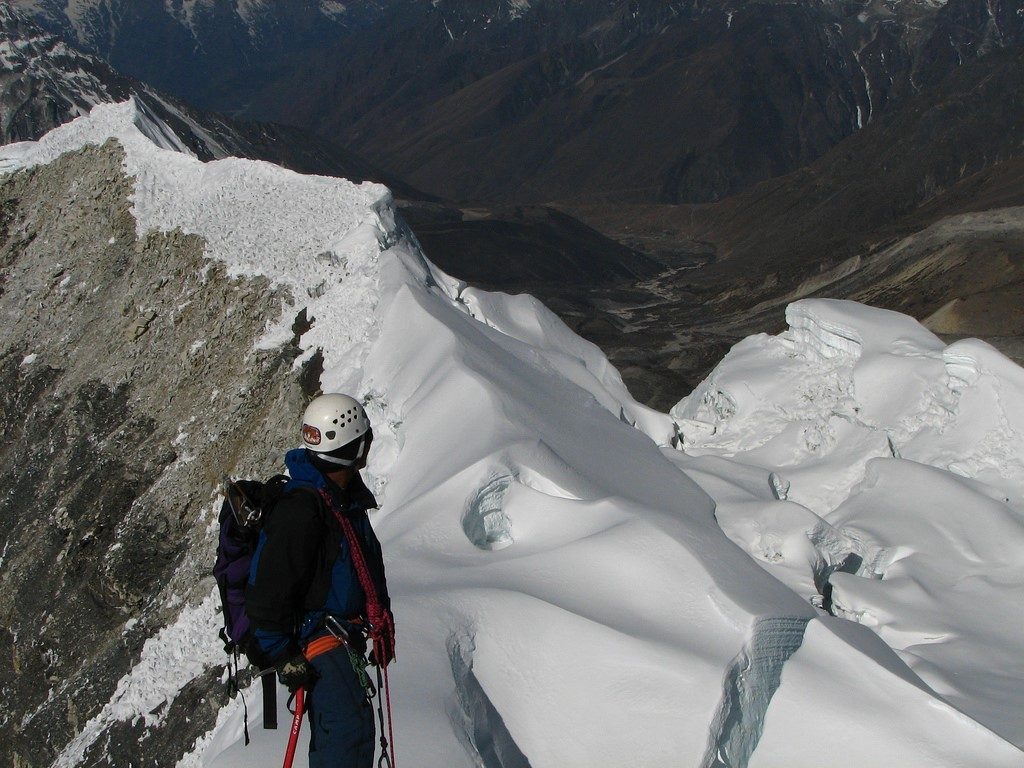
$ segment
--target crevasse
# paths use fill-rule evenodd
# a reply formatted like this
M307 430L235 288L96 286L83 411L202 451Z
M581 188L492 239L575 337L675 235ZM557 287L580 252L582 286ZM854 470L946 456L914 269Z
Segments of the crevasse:
M727 669L723 682L722 699L710 729L708 745L700 768L745 768L761 737L769 704L780 684L783 665L801 646L808 621L808 617L765 617L757 620L746 644Z

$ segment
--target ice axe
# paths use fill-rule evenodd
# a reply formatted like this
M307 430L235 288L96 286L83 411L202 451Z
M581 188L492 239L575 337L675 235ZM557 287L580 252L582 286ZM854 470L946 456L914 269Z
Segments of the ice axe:
M283 768L292 768L293 761L297 745L299 734L304 713L304 697L305 691L303 687L299 687L295 692L294 700L295 704L294 714L284 759Z

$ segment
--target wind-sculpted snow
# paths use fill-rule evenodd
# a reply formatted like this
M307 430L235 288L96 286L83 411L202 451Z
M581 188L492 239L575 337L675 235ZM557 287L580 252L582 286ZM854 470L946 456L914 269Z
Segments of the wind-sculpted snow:
M1018 744L1024 744L1024 718L1021 713L1024 660L1019 652L1020 632L1024 622L1024 568L1020 562L1024 546L1024 520L990 488L966 481L954 474L912 462L874 460L857 492L828 519L866 550L883 547L884 556L872 564L877 579L846 573L832 574L834 613L873 627L937 691L962 709Z
M674 764L794 766L816 759L822 744L844 744L829 765L886 765L885 754L913 755L898 765L1019 765L1020 752L930 692L869 629L854 623L820 619L805 595L770 577L722 532L712 499L676 466L687 458L670 448L672 421L636 404L600 350L578 338L535 300L473 290L433 267L392 212L390 197L382 187L291 174L271 166L243 161L201 162L171 149L175 141L136 104L102 108L33 145L17 145L0 152L0 168L15 171L112 136L124 146L126 171L135 177L135 212L140 235L177 228L204 238L207 256L237 274L262 275L291 294L280 318L259 343L270 346L296 334L305 360L322 351L321 388L356 392L366 404L375 430L369 477L384 503L372 519L385 551L398 629L398 661L392 674L397 750L405 764L451 768L462 766L557 768ZM168 654L148 648L62 760L69 765L121 718L142 718L160 728L158 702L124 696L152 678L168 702L211 663L208 651L217 647L215 619L196 627L192 610L166 631L176 641ZM180 762L181 766L273 766L281 759L286 730L263 732L257 685L247 691L255 744L243 747L240 700L232 701ZM721 439L716 426L758 411L757 388L733 392L727 377L689 418L709 414L704 437ZM763 490L770 502L815 517L796 503L776 500L791 479L790 498L808 493L800 476L783 469L773 484L763 472ZM207 511L196 510L196 526L206 530L204 549L183 561L185 570L207 559L213 543ZM822 389L837 405L855 407L840 371ZM756 491L758 469L735 466L737 479ZM191 645L200 664L174 665L179 649ZM775 356L796 366L792 341ZM836 603L852 604L856 596L837 587ZM869 701L871 712L858 714L858 700Z
M790 330L778 337L754 336L737 345L697 390L674 409L684 453L676 459L717 501L717 517L725 532L771 572L818 605L837 615L871 627L935 690L968 714L1020 745L1024 743L1024 669L1018 652L1020 627L1024 626L1024 377L1024 371L983 342L971 338L948 346L908 317L847 302L807 300L788 307Z
M1019 368L985 343L970 339L947 346L908 316L844 301L803 300L786 310L791 329L777 338L759 334L742 341L695 391L671 410L687 454L744 455L744 461L778 469L791 483L790 497L822 515L839 505L863 476L865 463L871 458L899 456L992 482L1020 500L1024 495L1024 454L1020 449L1024 426L1024 375Z

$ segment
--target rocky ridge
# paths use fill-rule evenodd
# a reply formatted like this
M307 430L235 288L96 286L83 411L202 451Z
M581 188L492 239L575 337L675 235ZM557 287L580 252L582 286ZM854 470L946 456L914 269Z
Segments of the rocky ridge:
M0 187L0 240L2 420L4 435L0 524L4 530L0 644L14 664L0 672L5 705L0 716L0 762L16 765L47 765L98 710L141 651L143 641L176 610L170 595L189 596L202 564L178 570L205 530L195 525L196 509L212 514L212 492L220 475L234 468L265 475L277 460L275 448L287 440L284 413L294 413L317 378L292 369L297 347L260 351L252 346L281 310L282 295L261 279L228 278L223 267L208 261L201 238L179 232L138 234L131 209L132 183L123 173L123 152L114 142L63 157L49 165L4 178ZM213 678L193 683L190 694L161 716L187 732L213 720ZM138 760L138 742L150 739L137 723L113 727L101 753L87 752L88 764L122 765ZM156 744L148 745L149 765L167 765Z

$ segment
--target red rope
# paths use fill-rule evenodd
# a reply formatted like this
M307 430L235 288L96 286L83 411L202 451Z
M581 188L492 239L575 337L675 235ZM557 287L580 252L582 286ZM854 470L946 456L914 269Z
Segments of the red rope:
M385 664L383 668L384 687L388 722L388 727L389 741L391 756L391 767L395 768L396 764L395 757L395 743L393 733L393 722L389 682L387 665Z
M383 670L392 768L395 766L393 727L393 722L387 666L395 657L394 638L394 624L390 611L381 603L361 546L351 521L338 510L330 494L324 489L320 487L319 492L325 504L340 524L349 546L356 574L366 596L368 621L377 663Z

